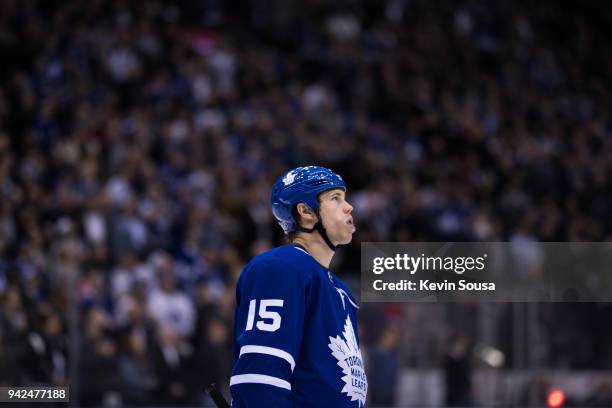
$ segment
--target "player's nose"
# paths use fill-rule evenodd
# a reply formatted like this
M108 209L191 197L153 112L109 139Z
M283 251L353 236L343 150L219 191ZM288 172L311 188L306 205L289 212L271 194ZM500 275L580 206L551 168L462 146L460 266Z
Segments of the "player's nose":
M346 204L345 211L350 214L353 210L353 206L347 201L345 201Z

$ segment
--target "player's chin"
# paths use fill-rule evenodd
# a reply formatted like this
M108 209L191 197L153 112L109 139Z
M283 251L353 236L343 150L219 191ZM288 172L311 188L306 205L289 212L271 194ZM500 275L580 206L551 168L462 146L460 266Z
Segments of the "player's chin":
M353 236L353 234L355 231L355 229L352 229L351 231L345 234L344 235L341 240L340 243L340 245L345 245L349 244L352 240Z

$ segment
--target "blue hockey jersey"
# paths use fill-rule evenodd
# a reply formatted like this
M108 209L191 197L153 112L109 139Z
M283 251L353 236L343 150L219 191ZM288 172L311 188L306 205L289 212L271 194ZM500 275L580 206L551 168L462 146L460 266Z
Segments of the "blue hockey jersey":
M345 284L319 263L301 246L291 244L269 250L253 259L242 272L237 285L237 304L234 327L234 363L230 385L233 407L340 407L360 408L364 406L367 392L367 381L359 344L356 314L357 304Z

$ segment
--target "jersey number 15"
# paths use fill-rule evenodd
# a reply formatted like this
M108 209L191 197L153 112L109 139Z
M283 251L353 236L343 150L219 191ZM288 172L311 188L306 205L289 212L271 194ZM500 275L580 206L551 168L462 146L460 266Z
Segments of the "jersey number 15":
M260 319L256 322L256 326L259 330L271 332L277 331L280 327L281 323L281 317L279 313L267 309L270 307L282 307L285 301L281 299L261 299L259 305L258 315ZM248 316L247 320L246 331L252 330L254 324L257 299L252 299L249 304Z

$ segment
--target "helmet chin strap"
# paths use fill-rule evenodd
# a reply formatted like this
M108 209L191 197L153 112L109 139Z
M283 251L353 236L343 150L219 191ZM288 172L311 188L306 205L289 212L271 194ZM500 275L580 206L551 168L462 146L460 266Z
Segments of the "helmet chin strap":
M329 248L333 251L337 250L337 246L333 245L333 244L329 238L325 229L322 224L320 216L317 211L318 220L313 228L307 228L303 227L298 224L297 229L299 231L308 233L312 233L317 230Z

